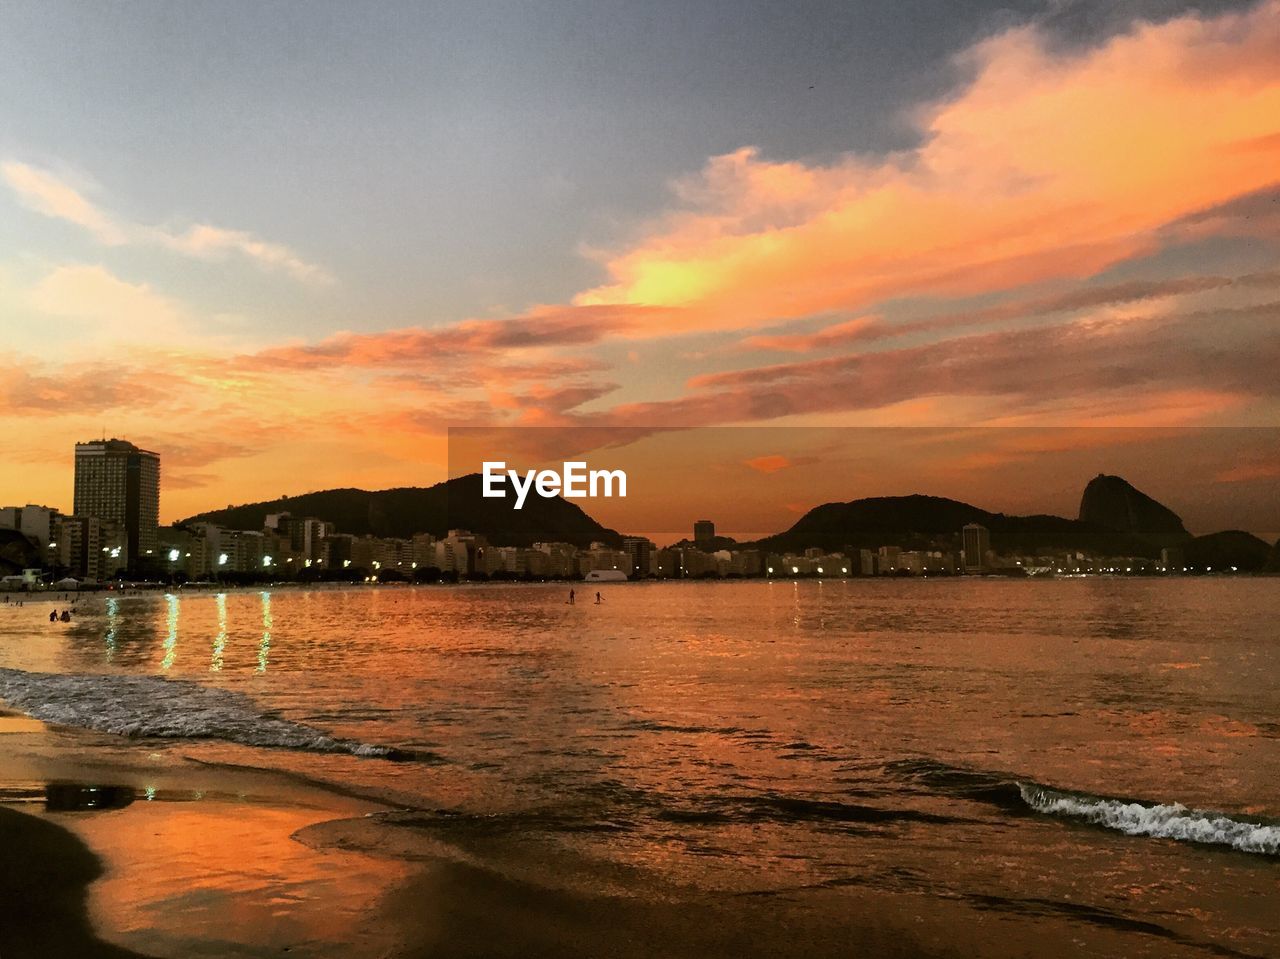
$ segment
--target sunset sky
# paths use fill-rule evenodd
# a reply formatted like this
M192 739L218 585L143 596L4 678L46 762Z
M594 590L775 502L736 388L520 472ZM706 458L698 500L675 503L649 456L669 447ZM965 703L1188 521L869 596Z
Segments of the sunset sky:
M699 426L1053 426L1088 456L1058 486L1077 492L1105 446L1080 427L1280 426L1280 3L1071 2L579 2L3 4L0 26L0 502L70 507L72 443L106 433L162 453L162 521L218 506L337 486L427 485L445 478L447 427L480 424L649 428ZM1210 472L1246 513L1280 482L1280 444L1250 442ZM820 499L890 492L865 477L737 518L738 527L768 532ZM1058 508L1058 492L1037 503L995 457L981 484L986 508ZM913 473L910 458L895 463L895 491L960 495L936 457ZM752 474L781 474L808 455L765 444L732 451ZM1176 468L1159 458L1125 467L1135 484L1178 500ZM1274 531L1274 517L1252 513L1238 525Z

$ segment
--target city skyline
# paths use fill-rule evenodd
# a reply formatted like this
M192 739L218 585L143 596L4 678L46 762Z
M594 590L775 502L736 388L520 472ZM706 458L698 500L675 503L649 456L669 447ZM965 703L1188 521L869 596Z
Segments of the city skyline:
M587 570L619 570L619 557L630 552L625 572L647 571L649 550L660 550L665 575L682 575L709 562L718 575L773 575L775 566L799 573L803 562L820 575L869 575L868 570L984 573L988 556L1003 557L1005 569L1030 563L1047 572L1063 572L1063 565L1093 571L1158 572L1221 568L1250 571L1273 566L1280 544L1229 525L1206 537L1188 529L1179 514L1118 476L1100 471L1082 491L1077 525L1072 515L1008 515L950 498L902 494L820 504L787 529L764 534L717 529L714 518L689 520L685 536L603 525L583 507L613 501L612 494L576 507L552 493L558 509L523 519L515 500L494 502L484 475L465 471L477 448L486 449L509 430L460 430L450 460L460 465L449 482L430 489L387 490L396 500L375 504L376 493L336 489L257 505L260 530L244 523L249 505L205 512L176 524L159 526L160 455L118 437L75 443L75 499L72 513L33 503L0 507L0 527L26 535L52 576L62 567L94 580L118 570L133 575L215 575L221 572L298 575L310 567L341 573L361 556L378 567L539 574L524 565L528 556L551 549L549 563L591 563ZM517 432L517 448L548 450L596 443L574 431ZM895 456L886 438L937 439L927 430L840 430L834 435L859 437L885 458ZM703 430L694 448L714 465L723 459L723 436L740 441L742 430ZM1172 433L1181 440L1174 453L1186 469L1215 442L1188 443L1185 430ZM666 450L646 457L664 471L689 475L689 466ZM796 466L780 456L747 465L768 476ZM334 517L361 515L372 530L377 515L381 532L350 530ZM355 511L332 495L363 494L369 500ZM1122 430L1099 448L1115 452L1132 433ZM827 444L827 469L851 451ZM1243 435L1232 430L1205 432L1209 441ZM988 431L970 429L959 434L966 446ZM668 431L654 431L638 439L669 441ZM1047 451L1034 445L1019 451L1043 460ZM880 560L869 568L867 545L880 549ZM1244 435L1274 441L1273 431L1246 431ZM856 522L839 518L847 507L859 510ZM716 486L718 510L731 503ZM485 563L499 566L476 568L478 546ZM783 555L784 543L804 556ZM440 491L433 505L423 498ZM909 565L896 564L902 550Z
M0 501L23 501L62 487L59 449L104 430L166 453L165 521L215 505L338 486L428 485L445 478L446 426L462 423L635 427L753 424L1258 426L1276 423L1277 205L1280 3L1150 3L1118 11L1103 3L973 6L964 19L928 3L900 24L866 7L828 4L782 31L767 4L728 14L695 4L537 13L516 4L434 18L411 5L387 5L355 26L344 8L289 5L273 20L242 4L236 17L163 16L50 4L10 10L0 76L11 88L0 158L0 298L10 350L0 408L9 468L0 479ZM1276 454L1243 463L1236 487L1280 478ZM272 42L297 51L296 59L259 56ZM1016 507L1019 489L991 491Z
M599 449L632 477L632 496L593 498L581 502L591 517L606 526L663 543L685 538L693 517L714 509L720 534L741 541L760 539L786 530L801 515L825 503L911 495L935 496L978 505L997 513L1076 516L1081 485L1094 474L1120 474L1174 507L1194 534L1241 528L1271 543L1280 537L1280 481L1261 465L1277 445L1278 431L1266 429L1091 429L1082 436L1072 429L896 428L721 428L684 431L645 430L624 438L607 429L464 428L451 431L451 477L480 474L479 465L493 449L509 450L520 463L546 465L571 450ZM9 501L99 519L116 527L130 544L144 536L151 546L156 525L246 503L209 504L181 516L161 510L159 451L143 450L123 437L76 441L72 510L61 509L61 499L42 489ZM127 496L88 495L87 454L112 450L154 465L144 486L152 492L143 511L138 487ZM268 499L290 499L318 490L288 490ZM685 479L674 492L661 480L672 474ZM1017 475L1016 495L1010 497L1004 477ZM148 531L139 532L138 516L145 511Z

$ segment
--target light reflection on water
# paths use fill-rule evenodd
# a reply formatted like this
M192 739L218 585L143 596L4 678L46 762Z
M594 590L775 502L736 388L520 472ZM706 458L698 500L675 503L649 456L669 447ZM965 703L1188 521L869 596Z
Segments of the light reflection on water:
M217 632L214 639L210 670L214 672L221 671L223 664L223 656L227 639L227 616L226 593L218 593L215 599L218 621Z
M106 631L104 637L106 663L110 663L114 657L116 646L116 632L120 622L119 609L119 600L113 596L107 599L105 605Z
M271 643L272 616L271 611L271 592L264 591L260 594L262 611L262 634L258 649L257 673L264 673L267 669Z
M180 601L177 595L167 593L165 597L167 607L166 620L167 633L164 642L164 655L161 661L161 669L168 671L176 661L179 623Z

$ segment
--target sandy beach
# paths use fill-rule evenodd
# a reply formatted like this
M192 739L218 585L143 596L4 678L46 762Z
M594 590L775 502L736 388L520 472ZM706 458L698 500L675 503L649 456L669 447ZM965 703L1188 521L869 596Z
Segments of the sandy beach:
M851 916L849 897L838 889L798 889L791 895L710 895L689 887L656 884L643 870L619 869L517 843L515 847L482 836L446 842L414 826L416 813L309 784L292 775L207 764L155 753L142 743L110 743L92 732L52 727L11 713L0 718L7 753L0 788L0 842L8 852L0 866L0 956L38 959L65 957L345 955L469 959L488 957L807 956L847 956L854 945L865 955L935 959L972 954L957 939L977 947L986 931L956 907L952 933L924 938L904 921L903 902L868 891ZM1008 924L1005 955L1018 956L1033 944L1035 931Z
M812 900L704 896L691 889L636 886L639 875L596 866L571 856L513 855L488 842L446 843L412 828L389 828L378 816L413 817L413 812L307 784L296 776L189 761L81 730L54 727L10 713L0 718L7 755L0 772L0 842L7 851L0 868L0 956L38 959L57 957L352 955L413 957L692 956L846 955L853 940L878 956L952 956L952 949L907 938L901 924L832 916Z

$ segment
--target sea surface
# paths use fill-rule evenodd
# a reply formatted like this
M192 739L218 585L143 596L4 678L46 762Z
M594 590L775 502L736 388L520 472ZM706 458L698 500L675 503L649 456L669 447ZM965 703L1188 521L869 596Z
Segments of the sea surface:
M46 725L43 740L0 753L0 799L33 807L81 836L108 865L91 898L93 922L109 940L158 955L276 955L285 928L297 955L392 953L332 924L345 908L355 924L423 863L446 858L518 883L605 905L602 943L608 945L608 902L701 903L723 921L785 924L781 951L812 955L842 938L854 956L872 927L917 955L1280 956L1280 579L1181 579L744 581L623 584L579 589L573 606L563 585L204 590L80 597L71 624L47 622L53 600L0 609L0 704ZM186 788L194 768L263 777L354 805L340 816L307 799L253 803L256 787ZM237 940L224 921L251 900L273 904ZM680 953L678 929L655 954ZM67 769L96 770L76 783Z

